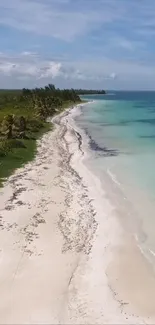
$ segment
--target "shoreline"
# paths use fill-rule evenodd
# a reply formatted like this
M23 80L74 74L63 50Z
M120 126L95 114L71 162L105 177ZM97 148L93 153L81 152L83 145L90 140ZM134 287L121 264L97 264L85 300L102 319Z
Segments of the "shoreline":
M112 294L116 304L114 308L117 310L116 315L112 318L108 319L110 314L112 313L109 308L110 303L112 307L114 301L112 301L109 294L109 300L107 308L108 312L99 321L104 322L106 318L108 323L133 323L137 322L150 324L154 324L155 320L155 303L155 275L152 266L143 254L134 236L129 233L122 222L117 212L108 197L98 178L87 166L87 156L86 151L88 144L88 139L85 139L85 136L82 130L77 127L74 121L74 112L72 121L72 110L71 112L70 127L73 127L75 132L82 133L82 136L87 143L83 143L84 149L84 154L79 161L74 155L72 163L73 167L78 171L81 176L83 171L83 178L86 182L86 185L89 190L89 195L93 197L93 201L96 213L95 218L99 226L102 230L101 239L98 238L98 244L100 244L100 250L103 249L103 254L100 255L100 265L104 255L104 264L106 264L106 257L108 261L106 265L103 268L107 277L107 286ZM98 302L98 295L96 295L93 305L97 302L96 311L99 306L103 306L104 297L99 288L100 296L102 296L102 302ZM96 322L98 315L94 318L92 314L91 320L87 319L87 323ZM94 250L93 256L95 257L98 253L95 249L96 242L94 240L92 251ZM104 241L103 239L104 233L107 238L107 232L111 240ZM97 266L96 259L91 267ZM103 277L100 283L99 287L103 285ZM93 273L97 275L97 267ZM92 188L92 180L93 182L94 191ZM96 231L100 234L100 229ZM99 276L100 278L100 272L98 266ZM108 219L113 220L110 223ZM94 296L94 290L91 295ZM110 228L114 227L114 231ZM109 231L105 231L107 227ZM107 303L105 298L105 300L105 306ZM101 311L100 317L102 314L102 309Z
M15 172L8 180L0 191L1 206L0 217L0 227L1 231L0 244L0 279L2 299L0 303L0 324L16 323L49 324L53 323L60 324L99 324L103 323L114 324L118 323L125 324L135 324L136 322L152 324L150 320L143 316L139 317L131 308L125 300L121 300L117 292L120 290L120 295L126 299L122 286L124 267L126 260L121 259L121 270L117 264L121 254L129 253L129 267L134 252L134 247L129 252L130 243L120 252L125 241L123 230L119 224L114 209L106 198L99 179L88 170L84 161L86 153L82 136L79 130L73 125L72 114L73 110L69 109L52 119L56 127L37 141L38 147L37 155L34 160ZM116 274L120 281L116 283ZM151 282L152 290L154 289L153 282ZM142 279L146 280L146 273Z
M65 309L68 309L68 298L70 285L80 258L81 259L89 254L92 238L94 234L96 225L93 214L94 212L87 194L87 190L83 185L79 176L69 165L71 157L67 150L67 143L63 139L66 131L66 127L56 126L54 130L47 133L38 142L38 151L35 159L24 167L17 170L8 180L5 184L0 193L1 204L0 219L1 217L0 260L1 266L0 275L1 293L3 298L0 303L0 323L6 324L13 323L19 324L22 323L63 323L67 317Z

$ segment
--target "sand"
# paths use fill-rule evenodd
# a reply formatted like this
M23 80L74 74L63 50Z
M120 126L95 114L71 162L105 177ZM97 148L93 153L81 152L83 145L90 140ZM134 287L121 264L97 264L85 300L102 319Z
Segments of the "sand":
M85 161L87 155L81 135L72 118L75 110L70 114L69 110L54 119L55 129L47 133L38 142L38 150L35 160L17 171L8 179L0 193L0 324L107 324L133 324L137 323L146 324L153 324L155 313L155 278L151 268L134 242L125 232L115 212L115 208L108 201L99 181L86 166ZM132 276L128 269L133 266ZM137 275L143 268L140 279ZM149 296L152 303L150 308ZM135 293L141 289L140 294Z

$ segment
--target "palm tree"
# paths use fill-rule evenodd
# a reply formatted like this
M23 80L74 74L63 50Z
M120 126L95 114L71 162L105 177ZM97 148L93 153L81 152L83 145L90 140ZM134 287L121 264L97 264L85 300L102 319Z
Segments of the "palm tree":
M13 135L12 136L12 131L14 122L14 118L13 115L9 115L5 116L3 121L3 125L6 131L5 130L5 134L7 138L7 139L11 139Z

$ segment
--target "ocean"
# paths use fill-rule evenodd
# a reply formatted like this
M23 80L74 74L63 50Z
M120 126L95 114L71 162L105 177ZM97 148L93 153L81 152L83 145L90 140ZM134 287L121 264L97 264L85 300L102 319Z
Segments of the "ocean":
M122 224L130 233L134 235L141 250L150 262L155 266L155 92L136 92L126 91L120 92L112 91L105 95L82 96L87 100L92 102L81 107L81 111L79 115L75 117L75 121L79 128L83 130L87 136L89 145L88 148L89 154L85 163L101 181L107 197L110 201Z

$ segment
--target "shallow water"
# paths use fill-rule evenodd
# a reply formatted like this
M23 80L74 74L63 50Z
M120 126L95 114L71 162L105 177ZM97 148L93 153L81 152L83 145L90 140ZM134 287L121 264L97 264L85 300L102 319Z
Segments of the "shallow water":
M90 96L84 97L90 100L96 100L90 104L83 106L80 115L76 117L76 122L80 128L84 129L89 139L89 151L91 154L87 163L94 173L99 176L104 188L106 188L107 194L119 215L123 224L130 232L134 233L137 240L138 240L142 250L149 260L155 264L155 167L155 92L112 92L111 94L103 96Z

